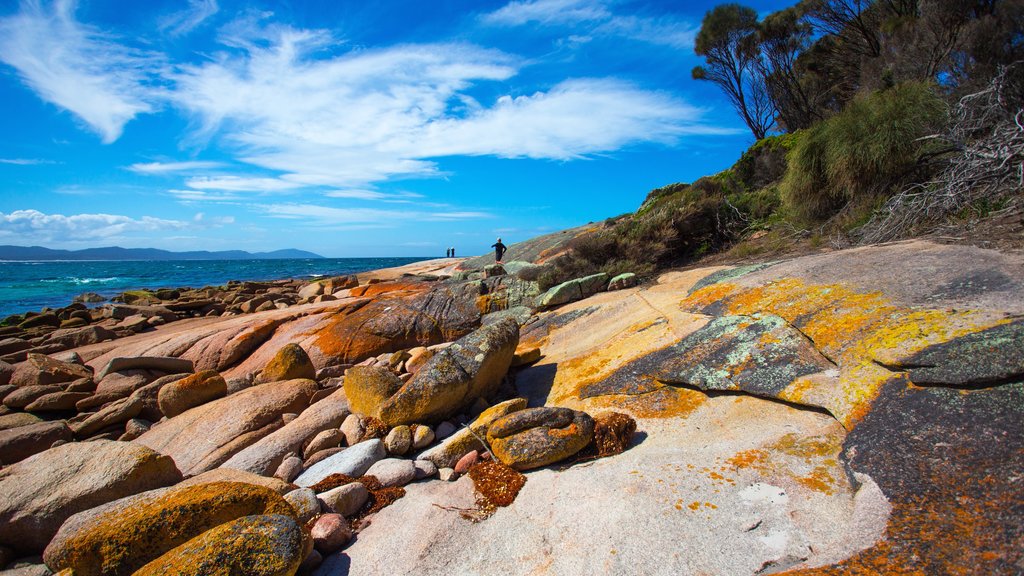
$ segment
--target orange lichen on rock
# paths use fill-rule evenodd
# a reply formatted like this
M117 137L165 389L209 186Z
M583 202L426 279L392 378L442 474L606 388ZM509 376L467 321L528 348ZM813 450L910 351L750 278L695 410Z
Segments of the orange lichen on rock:
M423 282L414 282L392 281L363 285L350 289L350 297L371 297L392 292L421 292L428 289L429 285Z
M158 497L136 497L137 501L98 515L70 519L46 549L44 556L46 564L54 570L70 568L78 576L128 576L147 563L209 529L244 516L261 514L295 516L295 511L279 494L262 486L231 482L217 482L170 489Z
M716 314L747 315L770 313L781 317L799 329L814 342L815 347L839 366L837 377L803 377L777 394L783 400L826 408L848 429L862 417L885 383L901 376L879 365L878 361L904 357L933 345L1004 323L1009 320L987 313L967 311L909 309L896 305L879 292L858 292L842 284L817 285L805 283L798 279L788 278L749 288L729 283L714 284L696 291L681 302L682 308L697 311L713 306Z

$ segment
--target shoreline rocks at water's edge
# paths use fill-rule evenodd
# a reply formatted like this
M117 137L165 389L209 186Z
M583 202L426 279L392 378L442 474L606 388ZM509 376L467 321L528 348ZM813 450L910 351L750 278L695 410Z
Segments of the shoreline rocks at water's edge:
M76 470L37 464L66 447L130 446L173 461L176 476L117 496L151 501L170 489L187 508L196 482L240 483L283 495L289 509L255 510L235 506L210 528L161 543L158 556L139 558L150 572L219 559L235 566L262 550L278 549L283 563L267 573L329 573L342 557L354 574L383 570L432 574L481 571L481 558L493 569L522 574L540 567L531 560L508 566L500 534L514 533L524 550L544 550L552 574L583 565L608 572L700 569L720 573L753 573L763 565L794 568L877 562L881 554L935 570L977 549L986 568L1014 558L1004 540L967 539L942 558L927 554L930 541L949 531L937 515L928 535L911 530L913 496L901 491L901 474L873 452L893 449L880 438L918 433L890 415L913 410L916 426L945 435L962 453L945 472L973 496L1005 500L1004 472L1015 463L1013 438L995 446L968 440L979 416L987 413L985 438L996 437L1014 421L1015 375L1024 376L1007 349L1023 342L1012 302L997 294L1024 292L1013 280L981 295L949 289L928 301L924 286L901 284L900 274L935 274L936 267L913 267L915 259L956 257L970 274L1024 268L1020 262L946 248L896 246L794 261L751 272L715 275L719 269L668 274L652 285L596 294L542 311L535 297L527 314L509 314L527 291L494 270L491 278L383 282L320 304L219 320L180 331L140 334L115 350L78 349L83 355L32 356L0 373L0 393L20 392L0 416L0 447L5 440L40 452L0 469L0 481L29 473L74 483ZM508 513L485 500L494 457L527 472ZM719 538L735 551L714 557L690 548L686 560L663 553L660 569L644 563L651 550L674 550L697 534ZM416 559L386 543L416 536L438 553ZM952 360L993 353L988 372L960 368ZM929 506L946 511L946 496L924 476L916 481L930 496ZM874 254L904 255L905 272L883 271ZM254 534L252 547L217 550L217 543L241 533ZM966 512L998 530L1003 520L973 507ZM902 288L871 296L883 272ZM227 488L217 498L233 503L251 488ZM978 484L961 460L986 471L989 484ZM929 465L914 452L900 455L908 468ZM642 547L623 533L641 528L649 535ZM42 424L59 431L53 438L26 429ZM114 508L103 508L108 522L128 521ZM475 371L489 373L486 386L472 387ZM921 391L907 385L941 373ZM312 538L297 529L304 521L317 528ZM844 278L836 280L836 259L844 258ZM957 284L932 276L932 287ZM829 323L848 326L840 333L828 332ZM519 517L547 518L524 526ZM919 357L938 367L921 371ZM843 385L856 396L836 396Z

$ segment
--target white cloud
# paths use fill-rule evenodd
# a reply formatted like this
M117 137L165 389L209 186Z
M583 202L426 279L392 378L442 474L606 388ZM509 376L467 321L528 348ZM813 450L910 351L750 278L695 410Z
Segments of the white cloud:
M397 177L425 177L441 175L433 159L452 154L565 159L612 151L639 142L668 142L683 134L716 132L700 123L702 111L673 97L615 80L570 80L531 95L480 103L467 94L475 84L507 80L518 72L519 60L500 52L459 44L411 45L322 56L331 41L324 33L272 27L233 33L232 43L246 46L241 52L224 53L205 65L181 67L174 96L181 107L192 112L209 134L221 130L241 161L282 173L279 179L251 188L266 191L291 189L278 181L298 185L363 190L373 183ZM263 42L245 40L263 34ZM192 180L187 186L199 188Z
M484 15L481 19L486 23L494 25L513 26L518 26L533 22L544 24L571 24L608 19L611 15L604 2L597 2L590 0L526 0L524 1L514 1L495 11Z
M188 187L199 190L215 190L231 192L276 192L292 190L302 187L302 183L290 182L278 178L258 177L225 176L219 177L196 177L187 179L185 183Z
M7 214L0 212L0 238L16 238L19 244L41 241L73 241L106 239L132 233L148 233L189 228L192 224L187 222L144 216L140 218L132 218L127 216L104 214L78 214L74 215L48 214L29 209L30 210L16 210Z
M374 190L360 189L338 189L324 192L323 195L327 197L338 198L344 198L366 200L403 201L408 201L424 197L420 194L408 192L390 193L386 193Z
M158 27L172 36L180 36L186 34L201 25L205 20L214 15L220 10L216 0L189 0L187 8L161 19Z
M215 169L223 166L223 163L210 161L183 161L181 162L160 162L138 163L128 166L127 169L134 172L142 174L168 174L204 170Z
M704 111L678 101L667 95L642 90L628 83L615 80L586 79L563 82L549 91L515 98L504 97L493 107L466 119L440 121L427 127L425 145L437 155L493 155L501 157L572 159L599 152L612 151L632 143L646 141L669 142L683 134L714 134L722 131L698 123Z
M43 159L32 159L14 158L10 159L6 158L0 158L0 164L25 166L51 164L56 164L56 161Z
M691 49L698 28L691 23L666 16L656 17L620 14L614 13L609 2L598 0L517 0L481 17L482 22L490 25L512 27L534 24L545 26L566 26L589 29L589 35L575 34L569 37L566 45L577 47L596 36L627 38L632 40L684 49Z
M407 221L453 221L492 218L491 214L478 211L463 211L455 210L434 212L409 210L387 210L371 208L343 208L329 207L311 204L282 203L264 205L257 207L269 216L288 219L304 220L316 225L327 226L357 224L392 225Z
M232 193L227 193L211 192L200 190L171 189L166 192L184 204L201 203L237 203L247 199L243 195Z
M113 142L119 137L125 124L138 114L154 111L155 91L146 84L161 62L161 57L152 53L128 48L103 32L75 21L74 16L75 4L74 0L55 0L47 11L39 0L22 0L20 12L0 20L0 60L17 69L23 81L45 100L73 113L99 134L105 143Z

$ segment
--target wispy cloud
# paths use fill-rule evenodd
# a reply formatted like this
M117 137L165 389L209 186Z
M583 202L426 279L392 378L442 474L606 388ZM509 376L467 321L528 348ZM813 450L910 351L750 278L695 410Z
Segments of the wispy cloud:
M185 183L188 187L199 190L214 190L232 192L278 192L292 190L302 187L302 183L286 181L278 178L259 177L223 176L221 177L196 177L187 179Z
M326 226L360 224L391 226L408 221L454 221L491 218L491 214L480 211L465 211L453 210L436 212L409 210L387 210L371 208L344 208L330 207L312 204L290 203L261 205L257 208L272 217L306 221L312 225Z
M162 18L159 23L159 28L172 36L178 36L185 35L201 25L205 21L219 11L217 0L189 0L187 8Z
M361 190L370 184L397 177L429 177L441 174L433 159L449 155L487 155L565 160L610 151L640 142L668 142L681 135L714 131L701 123L703 111L669 95L611 79L570 80L528 96L507 96L483 103L469 97L470 88L481 83L510 80L519 70L519 59L497 51L462 44L408 45L322 56L332 40L324 33L273 27L249 33L266 39L262 42L246 42L242 33L231 37L245 48L200 66L185 66L176 79L178 105L192 112L208 132L220 130L235 147L239 160L282 173L280 180L291 183Z
M0 60L17 69L23 81L47 101L72 112L99 134L105 143L113 142L119 137L125 124L138 114L154 111L154 92L147 84L163 60L160 55L127 47L111 36L95 28L81 24L74 19L75 4L74 0L57 0L47 8L38 0L23 0L18 13L0 20Z
M55 164L58 163L54 160L40 159L33 159L15 158L11 159L5 158L0 158L0 164L17 165L24 166Z
M632 40L684 49L692 47L697 29L693 23L668 16L657 17L619 14L614 11L612 3L599 0L517 0L481 17L482 22L489 25L511 27L533 24L543 26L572 26L575 32L569 39L569 45L578 46L596 36L627 38ZM579 34L581 28L586 29L589 34Z
M148 216L133 218L127 216L106 214L79 214L73 215L47 214L31 209L4 213L0 212L0 238L16 238L19 243L43 241L73 241L106 239L133 233L149 233L184 229L192 227L193 223L182 221L164 219Z
M158 162L140 163L132 164L126 168L131 171L142 174L168 174L183 173L220 168L224 166L224 163L209 161L183 161L181 162Z
M210 203L238 203L246 200L246 196L236 193L212 192L201 190L171 189L166 192L183 204Z
M493 25L512 26L520 26L528 23L555 24L570 24L606 20L611 17L611 13L603 2L597 2L589 0L527 0L512 2L495 11L482 16L483 22Z

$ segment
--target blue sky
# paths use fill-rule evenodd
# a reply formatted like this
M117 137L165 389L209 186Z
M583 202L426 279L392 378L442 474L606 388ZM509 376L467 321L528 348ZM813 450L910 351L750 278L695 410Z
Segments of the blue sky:
M0 13L0 243L72 249L113 245L188 250L301 248L329 256L437 256L453 245L460 255L483 254L499 235L507 243L633 211L652 188L713 173L730 166L753 139L715 87L689 79L698 60L691 46L702 16L716 2L641 2L588 0L446 1L299 1L157 0L126 3L120 0L1 1ZM746 2L763 13L786 6L786 2Z

